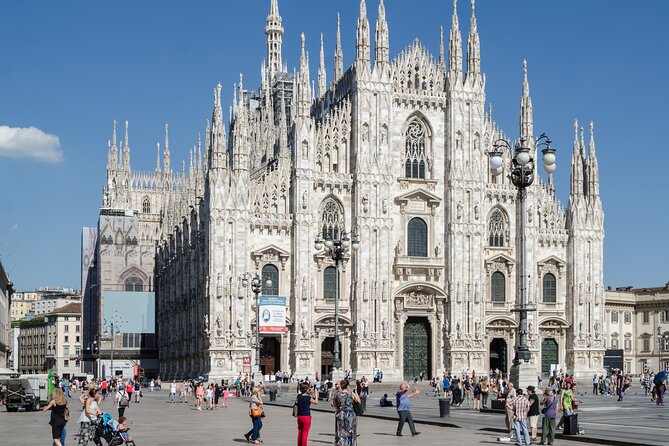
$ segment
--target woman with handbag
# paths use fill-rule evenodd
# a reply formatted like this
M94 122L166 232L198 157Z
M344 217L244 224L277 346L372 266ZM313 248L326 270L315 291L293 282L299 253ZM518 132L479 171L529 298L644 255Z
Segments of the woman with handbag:
M352 391L347 380L340 381L340 389L335 395L333 403L336 410L335 415L335 446L342 446L354 444L357 437L357 416L354 409L354 403L360 404L360 399L358 395Z
M69 411L64 393L61 388L56 388L53 393L52 400L43 409L43 411L51 410L51 416L49 424L51 424L53 445L60 446L64 443L65 437L65 427L70 417Z
M315 389L312 389L308 383L302 383L299 388L301 393L297 396L293 410L293 416L297 418L298 432L297 446L307 446L308 436L311 425L311 420L310 405L319 403Z
M244 437L253 444L262 444L263 442L260 438L260 431L263 425L261 418L264 416L263 409L263 403L260 388L258 387L253 389L250 404L250 414L252 421L252 430L245 434Z

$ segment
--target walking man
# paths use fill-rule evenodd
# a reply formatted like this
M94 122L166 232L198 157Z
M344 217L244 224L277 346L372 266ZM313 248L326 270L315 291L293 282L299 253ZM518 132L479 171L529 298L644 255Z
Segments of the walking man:
M421 433L416 431L413 419L410 410L410 399L419 394L420 390L416 389L413 393L408 393L410 387L406 384L402 384L396 394L396 402L399 419L396 436L402 436L403 427L405 422L408 422L412 436L416 436Z

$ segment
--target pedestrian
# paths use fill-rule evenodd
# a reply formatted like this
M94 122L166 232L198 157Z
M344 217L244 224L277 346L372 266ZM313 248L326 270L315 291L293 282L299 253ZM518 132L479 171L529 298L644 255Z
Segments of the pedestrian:
M100 387L102 396L102 400L105 400L108 388L108 384L106 380L103 380L101 383Z
M79 420L81 425L78 444L80 446L87 446L91 439L98 446L102 446L102 443L100 439L96 434L98 417L102 414L97 401L97 388L91 388L85 401L85 405Z
M134 388L135 402L135 403L139 403L140 402L139 398L141 397L141 385L139 381L140 380L135 380Z
M201 407L204 399L205 393L204 385L203 382L200 382L197 387L195 393L197 410L202 411Z
M573 415L573 396L571 383L565 383L565 388L561 390L560 396L560 400L563 413L561 418L557 426L557 429L562 429L564 424L567 420L569 416Z
M154 392L155 386L155 381L156 380L152 379L150 381L149 387L150 385L150 392Z
M229 396L229 390L227 386L226 385L223 389L223 394L222 405L223 407L227 407Z
M307 446L308 436L311 425L311 415L310 408L312 404L318 404L318 396L315 390L312 390L309 384L303 383L299 386L300 394L297 396L295 404L297 407L297 419L298 431L297 446Z
M489 381L488 377L482 377L481 380L480 384L481 400L481 405L482 409L487 409L487 406L486 406L488 398L489 390Z
M506 406L512 408L513 412L513 422L516 440L516 445L521 446L525 444L529 446L531 443L527 425L527 415L532 403L534 403L523 396L523 389L516 389L516 397L512 399L510 403L508 401ZM522 442L524 438L525 443Z
M352 445L357 437L357 416L353 407L354 402L360 404L360 397L350 389L348 380L344 379L339 382L339 389L334 396L333 404L335 408L335 446Z
M243 435L247 441L250 441L254 444L261 444L263 440L260 440L260 431L263 425L262 421L263 413L263 403L260 388L256 387L252 390L252 394L250 404L250 411L249 413L252 420L252 430Z
M412 436L416 436L420 434L420 432L416 431L413 419L410 410L410 399L419 394L420 390L416 389L413 393L408 393L410 387L406 384L402 384L396 394L396 398L397 410L399 418L396 435L398 436L402 436L402 432L405 422L408 422Z
M540 404L539 398L536 394L536 390L534 386L528 386L527 389L528 395L528 399L531 403L530 408L528 414L528 420L530 432L531 440L536 442L537 438L537 430L538 420L540 413Z
M64 393L61 388L55 388L53 394L52 399L43 409L44 412L51 409L51 415L49 423L51 425L53 445L58 446L63 446L65 440L64 429L70 417L69 411Z
M129 380L126 386L126 390L129 396L130 401L131 400L133 392L134 392L134 386L132 382L132 381ZM124 381L122 381L120 385L121 386L123 386Z
M119 418L124 416L125 410L129 407L130 401L130 397L125 387L121 385L118 389L114 397L114 402L117 408Z
M544 444L552 445L555 437L555 427L557 412L558 400L551 388L547 388L544 393L541 403L545 408L541 411L544 415L542 422L542 431L540 445L546 445Z
M664 399L663 401L665 390L666 390L665 383L664 381L663 381L656 385L656 391L657 395L656 402L656 406L664 406Z
M176 393L177 387L176 382L174 379L170 385L170 395L171 403L175 403Z
M218 406L219 400L222 392L222 388L220 387L218 383L216 383L214 387L214 406Z
M513 439L515 434L514 421L513 404L512 406L513 401L517 396L512 383L508 383L505 391L498 396L498 400L504 401L505 407L505 423L509 436L509 438Z
M210 410L214 410L215 406L214 403L215 393L216 391L213 384L210 384L208 388L206 393L207 409Z
M480 411L481 407L480 401L481 395L481 383L480 383L478 378L474 378L473 385L473 410L476 411Z

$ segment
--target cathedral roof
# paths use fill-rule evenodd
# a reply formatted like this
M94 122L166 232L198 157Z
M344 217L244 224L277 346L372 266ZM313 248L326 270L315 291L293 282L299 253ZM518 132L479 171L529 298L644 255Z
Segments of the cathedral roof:
M427 93L443 92L444 88L444 79L439 72L439 65L437 61L421 43L417 37L413 43L406 48L392 61L391 68L391 75L395 84L396 91L419 92L423 91Z

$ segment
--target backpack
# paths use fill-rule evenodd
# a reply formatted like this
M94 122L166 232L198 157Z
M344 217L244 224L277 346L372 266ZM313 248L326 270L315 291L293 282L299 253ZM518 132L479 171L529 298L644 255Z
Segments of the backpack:
M119 407L128 407L129 405L129 399L126 391L121 394L121 397L119 403Z

